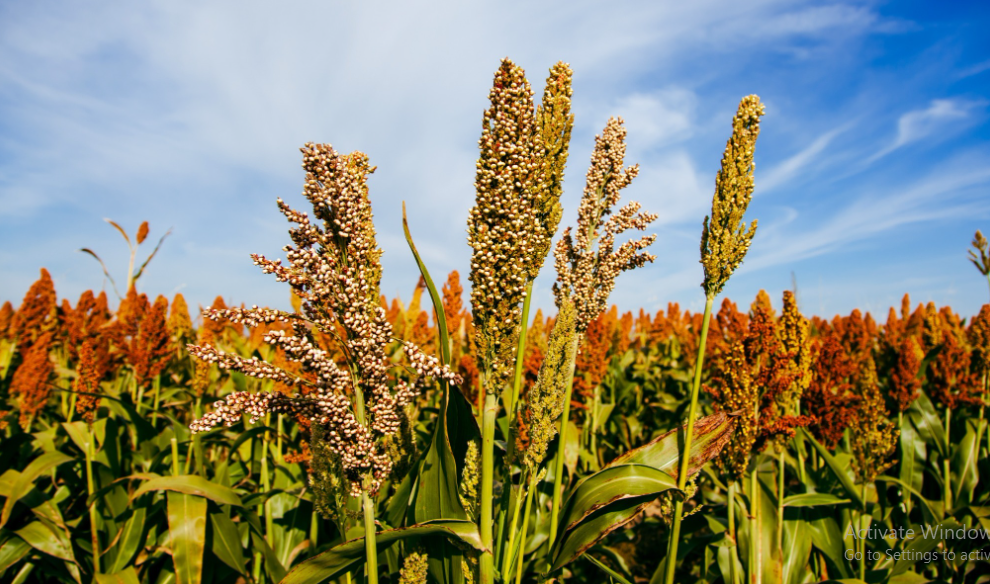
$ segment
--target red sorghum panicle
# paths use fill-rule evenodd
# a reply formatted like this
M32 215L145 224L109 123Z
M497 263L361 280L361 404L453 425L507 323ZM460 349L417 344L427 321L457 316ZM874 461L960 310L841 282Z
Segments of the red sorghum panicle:
M56 329L58 322L58 309L55 289L50 274L43 267L40 271L40 278L29 288L20 307L13 316L13 320L10 326L10 331L22 351L29 347L41 336Z
M5 301L1 307L0 305L0 338L10 338L12 334L10 329L14 318L14 311L10 301Z
M47 401L51 391L50 381L55 368L48 355L53 341L53 332L46 332L38 336L25 352L23 361L15 372L9 390L11 395L20 398L20 425L27 430L32 419L44 406Z

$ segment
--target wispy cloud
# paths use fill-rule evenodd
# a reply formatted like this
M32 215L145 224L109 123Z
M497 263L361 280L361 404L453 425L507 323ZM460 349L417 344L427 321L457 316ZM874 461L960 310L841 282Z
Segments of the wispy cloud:
M658 264L624 278L613 298L630 307L698 291L697 241L701 219L709 211L715 170L727 136L733 98L754 91L800 114L778 121L781 136L799 136L808 119L852 119L911 108L893 91L877 96L857 92L872 64L855 49L860 42L911 28L872 0L633 2L616 7L586 0L532 4L519 1L433 4L292 2L276 10L259 2L109 1L98 5L0 3L0 263L4 268L0 298L19 298L42 264L51 268L60 291L72 296L100 282L100 273L74 251L85 244L116 260L118 240L100 221L106 215L132 226L149 217L154 229L176 228L143 281L149 290L169 291L182 282L190 302L208 304L218 292L248 302L286 305L285 289L254 271L248 252L276 253L285 241L285 223L273 206L277 195L297 205L301 179L297 147L309 140L332 142L339 150L365 150L379 169L371 178L371 195L385 261L384 291L407 294L417 275L399 230L401 201L406 199L416 240L435 273L468 267L463 219L473 201L474 162L480 118L499 57L509 56L525 67L538 93L547 68L561 58L575 68L574 109L578 113L565 188L565 222L572 221L594 135L609 115L623 115L629 129L629 164L640 162L643 170L627 194L659 214ZM818 189L774 222L761 221L761 231L782 255L762 260L770 267L846 245L847 238L868 238L884 232L839 215L840 210L910 190L944 167L942 157L931 155L893 182L861 170L875 188ZM767 132L760 146L782 161L757 175L757 193L798 185L804 175L823 175L852 154L845 143L854 132L843 127L820 133L790 152ZM983 103L955 98L938 100L901 118L895 136L858 159L920 143L950 128L959 132L976 126ZM827 82L848 85L850 95L815 101ZM945 209L927 202L914 208L918 216L974 203L955 198ZM877 133L855 126L857 144L877 144ZM538 282L548 308L552 269ZM782 54L815 60L796 67ZM753 204L775 205L774 197L758 197ZM916 100L948 95L931 90Z
M827 132L821 135L805 148L774 166L759 178L757 194L773 191L779 187L786 184L801 172L805 170L815 161L821 159L821 155L833 140L837 136L851 128L848 124Z
M987 102L961 99L936 99L931 101L927 108L919 110L912 110L900 116L897 125L897 134L893 141L868 159L867 163L872 163L898 149L937 134L951 131L960 125L972 119L974 112L986 106Z
M848 196L849 201L830 214L815 213L812 224L796 222L787 229L777 229L765 234L763 240L754 244L754 257L746 262L751 269L762 269L777 265L793 264L797 261L845 249L866 239L879 236L914 223L942 221L976 215L986 215L990 210L990 204L980 194L990 188L990 157L984 152L970 152L938 166L919 180L906 184L902 180L896 183L855 189Z

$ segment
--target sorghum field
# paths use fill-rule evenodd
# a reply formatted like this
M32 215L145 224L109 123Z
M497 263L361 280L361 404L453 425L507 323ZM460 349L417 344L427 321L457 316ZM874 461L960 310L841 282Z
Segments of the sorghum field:
M302 148L308 214L277 201L292 226L284 262L254 255L255 264L287 285L294 312L248 306L251 298L217 298L210 308L191 312L182 296L150 298L132 267L122 294L87 291L78 299L60 299L45 269L18 306L8 301L0 309L0 582L199 583L649 582L653 583L990 582L990 436L984 416L990 367L990 304L976 316L960 316L950 308L904 302L884 315L853 313L828 319L800 314L794 294L730 301L723 291L756 234L756 220L743 218L753 192L753 158L763 109L756 95L741 100L722 159L709 218L699 219L706 310L621 313L607 300L621 273L652 261L649 233L621 243L624 233L647 230L657 216L619 198L639 169L624 164L626 127L612 118L596 141L575 226L560 230L563 177L571 131L571 69L561 62L550 69L546 91L538 105L521 69L506 58L496 73L479 145L476 203L467 220L472 272L432 277L414 249L415 224L405 228L411 254L423 274L408 298L385 298L366 177L373 170L367 156L313 143ZM530 313L531 285L553 251L557 314ZM987 242L978 231L971 259L983 276L990 272ZM147 222L132 234L115 225L136 252L148 241Z

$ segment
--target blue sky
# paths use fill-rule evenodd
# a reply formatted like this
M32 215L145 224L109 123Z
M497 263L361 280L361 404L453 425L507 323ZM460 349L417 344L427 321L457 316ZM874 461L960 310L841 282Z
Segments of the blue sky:
M760 224L747 258L724 292L745 307L763 287L776 302L795 278L803 312L828 316L870 309L881 322L907 291L915 303L933 301L971 317L988 298L987 282L966 259L975 229L990 230L990 3L897 2L734 0L615 2L175 2L5 2L0 9L0 298L18 304L42 265L50 269L60 296L75 300L83 290L105 286L99 265L77 249L90 246L105 259L119 282L127 269L127 244L102 219L109 216L132 231L146 218L153 228L142 254L170 227L172 233L138 285L149 294L182 292L194 308L220 294L232 302L286 307L289 291L253 266L248 253L277 257L289 238L275 197L303 209L299 146L308 141L329 142L340 151L363 150L379 168L369 182L384 264L383 293L408 298L418 275L401 233L401 201L406 200L416 243L437 280L456 268L466 277L470 254L464 228L472 203L477 141L493 73L505 55L524 67L538 97L549 66L562 59L573 67L575 127L565 185L565 225L573 223L594 138L609 116L623 116L629 132L627 164L640 163L642 172L624 194L658 215L655 264L621 276L612 298L622 309L663 308L670 300L697 311L703 304L698 247L702 218L710 209L714 178L739 98L758 93L767 109L756 151L756 195L746 216ZM551 309L552 260L536 283L536 305Z

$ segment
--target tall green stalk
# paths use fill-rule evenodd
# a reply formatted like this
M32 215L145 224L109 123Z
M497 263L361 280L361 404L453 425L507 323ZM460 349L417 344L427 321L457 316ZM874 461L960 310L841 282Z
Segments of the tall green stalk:
M783 534L784 514L784 496L785 482L784 478L785 470L785 455L782 449L778 454L778 471L777 494L777 511L776 543L779 554L780 562L784 559L782 538Z
M516 584L521 584L527 535L532 504L536 483L530 484L527 490L523 523L520 534L520 538L516 574Z
M376 535L375 513L374 504L368 492L364 489L362 496L365 533L366 568L367 580L368 584L378 584L378 565L376 541Z
M480 516L480 532L482 544L485 548L480 557L479 575L482 584L494 584L493 529L493 494L494 472L494 439L497 410L497 396L490 392L485 395L484 409L482 415L482 462Z
M951 477L950 460L950 456L952 445L950 433L951 415L951 409L946 407L945 412L944 427L946 442L946 452L943 461L943 501L945 514L948 514L952 506Z
M729 485L728 492L728 530L733 543L730 549L730 584L738 584L737 562L738 554L738 540L735 517L736 485L736 481L732 480Z
M98 514L95 500L89 507L89 516L91 528L91 537L93 556L93 566L94 574L101 574L100 559L100 554L98 522ZM94 444L95 438L91 428L88 441L85 445L85 455L87 486L88 497L92 497L95 492L95 487L93 475L92 462L95 455L95 449ZM173 438L173 445L175 441Z
M691 398L683 448L681 452L678 474L678 488L683 492L686 488L689 472L690 456L694 430L694 425L697 413L703 363L714 297L707 294L702 327L691 392ZM683 500L678 500L675 504L674 514L668 549L665 578L665 584L674 584L674 575L677 564L677 552L683 513Z
M864 481L861 487L862 506L860 518L860 528L868 531L869 525L869 517L867 514L866 500L867 492L867 483ZM865 565L866 557L866 547L867 543L865 537L859 539L860 546L859 569L859 580L865 580L866 569Z

